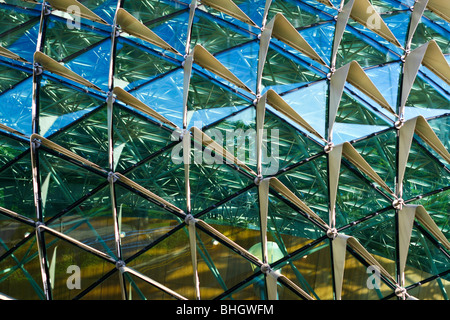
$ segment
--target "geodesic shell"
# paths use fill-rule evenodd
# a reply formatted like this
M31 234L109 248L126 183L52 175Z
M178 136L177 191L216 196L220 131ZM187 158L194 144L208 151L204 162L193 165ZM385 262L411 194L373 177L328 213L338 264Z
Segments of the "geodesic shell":
M449 162L450 4L445 0L232 0L68 0L36 1L0 0L0 298L10 299L448 299L450 263L449 194L450 169Z

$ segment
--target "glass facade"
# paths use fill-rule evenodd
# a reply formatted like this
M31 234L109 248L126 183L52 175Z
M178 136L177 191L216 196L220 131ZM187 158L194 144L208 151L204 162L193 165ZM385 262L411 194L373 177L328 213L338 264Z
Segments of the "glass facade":
M450 2L443 0L139 0L0 0L0 299L48 300L93 299L259 300L408 299L448 300L450 287Z

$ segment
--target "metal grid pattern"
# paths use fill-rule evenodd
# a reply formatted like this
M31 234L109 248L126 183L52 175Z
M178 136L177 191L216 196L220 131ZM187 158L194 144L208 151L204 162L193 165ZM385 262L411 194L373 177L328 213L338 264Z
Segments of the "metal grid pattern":
M0 297L6 299L422 299L448 299L450 263L449 194L450 168L449 163L450 5L446 0L143 0L64 0L38 1L0 0Z

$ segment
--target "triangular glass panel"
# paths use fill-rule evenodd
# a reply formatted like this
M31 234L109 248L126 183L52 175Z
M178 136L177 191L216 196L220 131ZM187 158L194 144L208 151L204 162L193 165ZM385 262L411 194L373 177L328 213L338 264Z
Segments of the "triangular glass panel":
M156 241L159 241L159 238L164 236L176 226L180 223L179 219L173 214L167 211L137 194L121 186L116 184L115 189L115 193L120 236L121 238L121 250L124 259L127 259L138 252Z
M65 128L65 130L52 136L51 140L59 145L92 162L104 168L108 168L108 147L107 143L108 139L107 126L107 111L106 104L85 115L77 121L73 122L70 126Z
M11 298L25 300L45 300L45 296L43 290L38 253L38 249L35 236L33 234L30 239L11 254L3 258L0 262L0 270L3 270L0 274L0 292L5 293Z
M158 78L134 90L130 91L132 95L163 116L181 128L183 127L183 82L184 74L183 69L176 69L166 74L162 78Z
M188 127L194 126L200 129L232 114L250 105L251 103L247 98L233 92L227 88L195 72L194 71L191 77L187 104L188 112Z
M0 135L0 168L2 168L17 157L22 154L29 149L29 143L18 139L15 139L6 135Z
M24 80L29 77L31 77L31 74L22 70L17 69L4 65L0 64L0 73L2 76L0 80L0 95L4 92L12 88Z
M32 219L36 218L36 213L34 203L31 160L28 154L24 157L19 159L3 169L0 173L0 206Z
M262 79L262 89L272 89L280 94L289 90L297 88L308 83L320 80L323 76L314 71L312 68L308 68L300 61L296 57L285 54L278 50L269 47L264 67Z
M387 49L382 47L377 43L369 39L365 39L355 35L352 28L347 27L344 33L338 50L336 62L336 68L341 67L353 61L357 61L363 68L378 65L395 60L398 58Z
M394 210L384 210L378 214L372 214L369 218L343 230L342 233L346 235L353 236L376 260L385 270L395 278L396 263L396 219Z
M109 187L105 181L103 186L93 190L91 195L83 197L80 204L73 206L57 218L53 218L47 222L48 226L77 240L113 257L117 256L116 252L114 234L114 223L111 204L110 191Z
M171 135L171 131L165 127L161 126L155 122L153 123L141 115L128 109L115 104L114 107L113 124L114 139L114 166L115 170L120 171L124 170L144 159L156 152L164 148L173 142Z
M77 90L49 79L42 78L39 88L39 135L46 137L67 126L105 102L80 90Z
M212 18L201 11L198 11L195 16L191 33L190 47L192 49L198 44L202 45L209 52L214 55L222 51L239 46L253 39L249 34L226 23L219 23L219 20L211 19Z
M48 232L45 232L45 236L47 259L50 262L48 266L51 286L52 298L56 300L71 300L84 290L88 288L109 271L113 269L114 265L108 262L92 253L82 249L73 244L68 241L64 241L54 236Z
M135 45L132 45L130 42L119 39L116 51L115 69L114 78L115 86L118 86L128 90L132 89L149 81L177 67L174 63L155 54L155 53L142 49Z
M311 209L325 221L329 221L328 214L328 185L327 181L328 177L327 168L327 160L325 156L321 156L293 168L285 172L278 176L278 179Z
M450 173L448 169L444 168L435 157L417 142L413 140L409 154L404 179L403 194L404 199L408 199L448 186L450 183Z
M104 177L91 172L49 153L39 151L39 166L42 207L43 213L46 219L50 218L64 209L70 204L74 203L83 196L87 194L106 180Z
M76 28L72 26L69 27L69 23L65 20L57 18L50 17L47 24L42 52L56 61L62 61L66 62L75 58L103 39L107 39L108 35L98 33L83 27Z
M362 218L368 215L391 205L392 201L381 195L375 188L370 185L371 181L362 176L358 170L342 163L339 179L338 190L336 201L336 224L337 228Z
M182 157L182 152L181 143L174 147L157 154L125 174L128 178L172 204L185 211L186 209L186 201L185 178L184 166L181 157L181 162L175 161L173 159L179 156Z

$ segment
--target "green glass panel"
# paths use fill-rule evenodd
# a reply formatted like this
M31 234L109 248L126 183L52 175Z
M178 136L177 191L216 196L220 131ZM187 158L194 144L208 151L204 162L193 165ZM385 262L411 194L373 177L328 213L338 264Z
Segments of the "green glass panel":
M140 1L128 0L124 0L122 7L128 12L143 23L146 24L150 23L151 21L159 19L180 10L185 9L185 6L182 5L175 2L171 2L164 0L146 0Z
M0 172L0 206L30 218L35 218L36 216L34 201L32 179L32 171L30 157L27 156L15 162Z
M361 39L351 32L347 30L345 31L338 50L336 62L336 68L341 67L353 61L357 61L363 68L377 65L392 61L398 58L385 49L383 51L375 47L376 43L371 43L371 40ZM351 21L348 25L352 25Z
M409 155L404 179L403 196L404 199L408 199L450 185L450 173L448 169L443 168L439 162L415 141L413 141Z
M450 222L446 213L450 212L450 203L448 200L450 196L450 190L446 190L439 193L421 197L416 200L411 202L411 204L422 205L438 226L442 233L448 238L450 238Z
M84 290L85 290L100 278L116 266L95 255L74 245L67 241L64 241L47 232L45 233L46 251L48 256L49 266L49 272L52 285L51 287L52 297L55 300L69 300L73 299ZM103 293L106 299L110 298L110 291L119 288L118 282L117 285Z
M439 91L428 82L424 79L418 76L415 80L409 96L406 103L406 106L429 109L443 109L450 110L450 104L447 96Z
M239 107L249 105L249 101L225 88L194 72L191 76L188 99L188 112L192 110L212 109L219 108L227 108L234 107L234 110L230 109L227 109L227 114L231 113Z
M339 105L335 121L341 123L348 123L368 125L386 126L387 122L378 115L370 111L368 107L361 102L357 100L357 98L344 91Z
M0 262L0 291L15 299L28 300L36 300L40 299L44 300L45 296L43 290L40 269L37 244L34 234L31 238L11 254L3 258Z
M392 190L394 190L394 186L396 174L395 166L396 160L396 131L391 129L374 136L354 143L353 146L368 163L372 168Z
M255 121L256 113L255 108L251 107L240 112L233 116L228 117L210 127L209 126L209 131L223 140L222 146L239 160L244 163L253 170L256 170L256 146L255 148L256 126Z
M171 132L167 129L155 123L152 123L142 116L126 109L115 104L114 109L113 129L114 133L114 155L115 167L117 171L124 170L163 148L174 141L171 138Z
M406 286L420 281L443 272L448 271L450 267L450 263L448 259L448 256L427 239L421 232L414 227L412 233L408 253L405 272L405 276Z
M108 147L107 143L108 139L107 126L107 113L106 104L85 116L79 121L74 123L63 131L52 137L52 141L82 157L104 168L108 168Z
M449 33L448 30L438 32L439 27L432 28L422 21L417 27L417 28L412 39L411 50L413 50L418 47L429 42L431 40L435 40L438 45L444 54L450 54L450 41L448 37Z
M44 152L39 152L41 194L43 213L46 218L51 217L59 212L85 195L107 179L101 176L83 169L82 168L60 158Z
M24 10L17 9L13 9L6 7L0 7L0 38L4 34L10 33L9 32L18 26L28 22L33 19L37 19L35 14L32 14L32 12L27 12ZM21 2L20 5L24 5L24 2ZM7 1L10 2L12 1Z
M293 168L278 176L278 179L317 214L325 221L328 221L328 198L327 175L327 160L325 156L321 156L319 157Z
M119 41L117 48L115 67L115 86L129 89L152 79L177 67L176 65L156 55L143 50L124 41Z
M119 224L119 228L123 258L127 259L163 236L180 223L176 216L157 205L126 189L117 184L115 185L115 193Z
M279 0L275 1L272 1L268 15L267 21L270 21L277 13L282 13L289 22L296 28L306 27L325 20L319 13L311 8L300 6L296 1L288 0Z
M4 166L11 161L24 152L29 148L29 144L24 141L24 142L11 138L6 136L0 135L0 168Z
M16 84L25 79L31 76L32 75L26 72L3 65L0 65L0 72L1 76L0 81L0 94L7 90L11 88Z
M49 79L42 79L39 92L39 134L43 136L47 136L80 118L85 114L104 103L98 99L83 92L63 85Z
M206 215L199 217L204 221L226 232L227 237L236 242L239 243L240 233L237 231L246 229L255 230L259 230L260 226L259 215L258 193L256 187L242 193L210 211ZM249 249L254 243L251 242L245 246ZM260 239L255 240L260 242Z
M252 179L246 177L232 167L224 163L224 160L220 157L214 157L210 156L210 149L204 149L202 153L203 155L203 161L195 161L189 166L190 174L191 201L192 207L192 212L197 213L222 200L228 197L234 193L253 183ZM197 149L193 151L195 155L196 150L201 151Z
M45 41L43 49L43 53L57 61L69 61L82 54L91 46L106 38L105 36L89 30L85 28L78 28L68 27L67 21L54 19L50 18L45 34Z
M367 249L382 266L386 270L395 278L396 244L395 210L389 210L373 216L366 220L342 231L342 233L356 238L363 247Z
M215 54L226 49L238 46L252 39L249 35L242 32L238 32L229 28L224 24L219 24L216 20L201 16L195 18L191 34L191 48L198 44L201 45L212 54Z
M266 112L265 118L263 138L263 148L262 157L263 175L273 175L289 166L320 152L324 150L321 146L296 130L294 126L291 126L289 122L284 121L276 115L271 112Z
M352 222L364 217L371 213L382 209L391 205L392 201L384 197L373 188L370 184L372 181L362 176L357 169L341 164L341 169L339 178L338 191L336 201L336 224L338 228Z
M269 47L264 68L262 79L262 88L271 88L279 93L287 90L290 88L294 88L313 81L323 78L322 76L307 68L303 65L298 63L292 58L276 50Z
M179 151L182 158L182 151L180 147L178 150L176 145L175 147L153 157L146 162L140 165L125 175L129 178L140 185L181 209L186 211L186 199L185 182L184 165L181 163L175 163L173 160L173 155L178 155Z
M324 232L311 222L305 218L302 214L292 208L282 200L274 195L269 195L268 216L268 240L275 242L284 256L304 247L312 241L324 235Z

